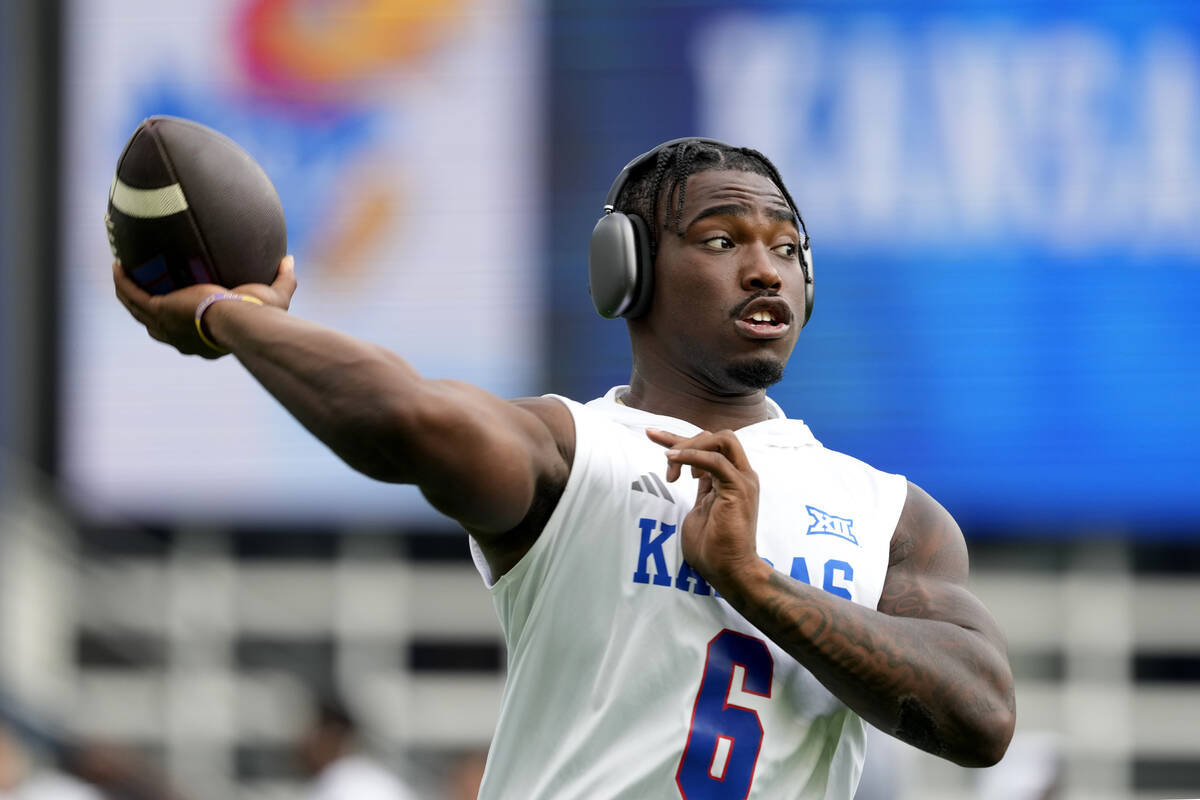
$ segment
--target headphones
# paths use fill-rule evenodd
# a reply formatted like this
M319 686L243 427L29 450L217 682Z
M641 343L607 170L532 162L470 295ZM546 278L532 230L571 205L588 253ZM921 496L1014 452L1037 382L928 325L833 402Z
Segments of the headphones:
M650 232L645 221L638 214L617 212L614 207L632 172L654 159L665 149L684 143L711 144L733 150L737 149L715 139L685 137L665 142L629 162L619 173L605 198L603 215L594 226L589 245L589 290L597 311L605 318L637 318L648 310L653 293L654 273L650 247ZM805 309L801 327L811 318L814 294L813 267L809 236L797 208L787 199L803 237L799 252L805 280Z

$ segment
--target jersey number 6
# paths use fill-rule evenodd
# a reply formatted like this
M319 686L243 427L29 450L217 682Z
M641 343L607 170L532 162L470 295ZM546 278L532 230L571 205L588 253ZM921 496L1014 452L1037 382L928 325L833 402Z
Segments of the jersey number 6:
M756 711L736 703L744 693L770 698L773 672L773 660L765 642L725 628L709 642L704 672L694 706L689 734L676 776L679 791L685 800L742 800L748 796L762 742L763 729Z

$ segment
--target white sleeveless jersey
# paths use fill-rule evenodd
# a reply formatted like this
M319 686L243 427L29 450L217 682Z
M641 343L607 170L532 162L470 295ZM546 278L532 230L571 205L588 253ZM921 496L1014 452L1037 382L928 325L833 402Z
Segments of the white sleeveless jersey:
M666 484L664 449L645 438L646 426L691 436L700 430L687 422L629 408L614 402L620 387L585 406L559 397L574 415L576 453L567 486L541 535L520 562L490 587L508 646L508 678L479 798L486 800L653 800L658 798L779 800L786 798L849 800L854 794L865 755L865 724L804 669L720 598L682 559L679 528L694 502L697 485L687 468L677 483ZM876 608L886 571L890 540L906 497L907 481L822 447L802 421L786 419L773 402L774 418L736 431L760 480L757 544L760 555L783 573L865 606ZM472 549L486 583L492 583L486 564L472 541Z

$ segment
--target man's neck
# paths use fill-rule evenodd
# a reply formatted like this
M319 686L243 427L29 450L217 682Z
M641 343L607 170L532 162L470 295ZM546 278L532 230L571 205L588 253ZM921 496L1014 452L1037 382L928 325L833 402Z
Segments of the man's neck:
M631 377L629 390L617 398L624 404L649 413L681 419L707 431L734 430L769 419L773 416L764 390L753 390L745 394L729 395L717 394L691 381L649 381L635 370Z

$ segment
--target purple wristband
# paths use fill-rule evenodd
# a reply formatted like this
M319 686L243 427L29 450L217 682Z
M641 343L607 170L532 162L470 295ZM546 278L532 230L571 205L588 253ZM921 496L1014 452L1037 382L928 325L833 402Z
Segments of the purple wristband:
M194 321L197 332L201 340L214 351L223 354L229 351L216 345L204 332L202 322L203 315L212 305L218 302L228 300L242 302L247 302L257 305L263 305L262 301L256 297L232 292L223 291L213 293L204 298L197 306L194 313Z

